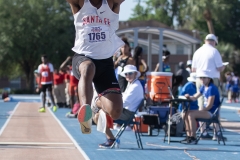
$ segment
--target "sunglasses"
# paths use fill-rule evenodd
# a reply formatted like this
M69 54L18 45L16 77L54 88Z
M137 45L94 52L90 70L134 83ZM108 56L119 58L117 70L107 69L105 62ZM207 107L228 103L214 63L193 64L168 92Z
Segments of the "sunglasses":
M125 73L125 76L129 75L130 76L134 74L134 72L127 72L129 73Z
M207 78L209 77L200 77L198 78L203 79Z

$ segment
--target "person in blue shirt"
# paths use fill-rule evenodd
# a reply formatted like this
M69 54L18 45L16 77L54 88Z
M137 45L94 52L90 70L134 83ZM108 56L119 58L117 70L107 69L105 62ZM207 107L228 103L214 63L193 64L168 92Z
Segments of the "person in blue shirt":
M212 78L209 70L205 70L203 71L199 71L197 75L197 77L199 77L202 82L202 87L200 88L200 92L198 92L192 96L189 94L185 94L185 96L187 99L191 99L192 101L196 101L202 94L204 98L204 107L200 110L190 110L188 114L188 124L187 128L190 128L185 132L187 132L187 136L185 140L187 142L185 143L193 144L197 144L196 136L197 124L196 119L199 118L210 119L217 108L219 107L220 103L220 98L218 88L213 84L213 80ZM219 139L220 137L221 139L219 131L217 135ZM219 130L219 126L216 126L217 131Z
M163 53L162 60L163 58L162 67L162 71L165 72L171 72L171 68L169 64L170 54L170 52L166 50L167 51L163 51ZM157 63L157 64L154 71L157 72L159 71L159 63Z
M192 73L191 72L190 77L187 78L188 82L184 85L179 95L182 96L187 95L185 94L190 94L188 95L192 96L197 93L196 84L196 73ZM197 101L193 101L190 103L190 107L189 110L198 110L199 106L198 108L198 104ZM182 110L182 104L180 104L178 110L179 108L180 113ZM186 103L185 105L187 105Z

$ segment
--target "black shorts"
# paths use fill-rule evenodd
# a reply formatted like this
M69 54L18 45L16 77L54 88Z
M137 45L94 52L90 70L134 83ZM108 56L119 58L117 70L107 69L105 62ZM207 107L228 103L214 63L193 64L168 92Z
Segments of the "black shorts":
M42 84L41 90L42 92L46 92L47 88L50 93L52 90L52 84Z
M116 88L118 89L120 88L117 80L115 74L114 68L113 61L112 57L105 59L92 59L81 54L75 54L72 61L72 69L74 76L78 79L80 79L80 73L78 69L81 63L85 61L89 60L93 62L95 66L95 74L93 80L94 85L97 92L97 93L101 94L102 93L108 89L112 88Z

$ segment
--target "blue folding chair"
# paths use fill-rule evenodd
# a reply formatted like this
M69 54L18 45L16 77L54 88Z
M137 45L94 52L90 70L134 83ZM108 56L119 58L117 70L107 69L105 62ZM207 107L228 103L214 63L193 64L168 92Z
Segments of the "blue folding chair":
M115 144L116 146L116 141L119 140L122 134L125 130L127 126L132 124L135 125L136 125L135 135L138 146L138 148L143 149L142 143L139 130L140 122L136 121L135 116L136 113L139 109L141 107L144 105L144 98L139 104L136 109L136 110L132 116L130 117L129 118L129 119L125 121L121 120L115 120L114 123L117 123L122 124L119 130L116 134L115 136L115 140L111 147L109 148L114 148Z
M213 116L209 119L205 119L201 118L195 119L199 122L203 122L196 132L197 134L203 126L203 125L207 123L209 124L214 123L219 126L220 136L221 134L221 139L218 138L217 141L218 139L218 144L220 144L220 141L223 141L224 146L225 144L225 138L223 136L222 131L223 129L220 122L219 118L219 114L222 103L224 99L223 97L220 102L220 104L218 108L217 107L213 114ZM205 128L201 134L197 137L197 142L198 142L203 134L206 130L208 128ZM215 130L216 130L215 126L213 125Z

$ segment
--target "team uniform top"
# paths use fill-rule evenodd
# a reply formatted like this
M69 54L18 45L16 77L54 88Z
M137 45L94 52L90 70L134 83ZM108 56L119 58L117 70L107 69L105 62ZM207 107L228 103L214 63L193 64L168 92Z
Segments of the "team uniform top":
M41 77L41 81L40 83L44 85L47 84L51 84L53 83L53 79L52 78L51 73L53 73L54 69L52 64L50 63L46 63L48 64L40 64L38 68L38 73L41 74L42 78Z
M119 23L119 15L113 12L108 5L107 0L103 0L100 8L98 9L91 4L89 0L85 0L83 6L74 16L74 23L76 32L75 43L74 47L71 49L75 52L79 54L83 54L93 59L105 59L111 57L120 47L124 45L123 41L118 37L115 33L119 26L118 21Z

